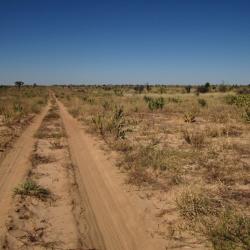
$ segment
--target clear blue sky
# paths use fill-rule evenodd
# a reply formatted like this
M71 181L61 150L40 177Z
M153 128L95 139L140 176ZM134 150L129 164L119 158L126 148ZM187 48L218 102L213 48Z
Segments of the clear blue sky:
M153 0L147 1L131 0L115 1L95 0L0 0L0 83L10 83L16 80L22 80L26 82L49 83L139 83L202 83L207 81L218 83L222 81L233 83L250 83L250 0L233 0Z

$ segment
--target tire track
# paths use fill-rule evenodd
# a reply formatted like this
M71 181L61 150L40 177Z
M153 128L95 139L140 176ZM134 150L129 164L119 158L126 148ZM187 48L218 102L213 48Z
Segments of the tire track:
M58 101L60 112L68 138L68 142L72 161L76 168L76 176L80 194L88 214L88 224L92 226L90 234L93 244L94 249L123 250L139 250L166 249L158 246L152 240L150 236L145 233L146 227L141 217L139 212L130 202L128 197L119 185L111 178L107 178L108 173L110 166L109 162L92 146L93 142L88 138L75 119L70 116L63 104Z
M6 220L8 216L8 212L11 208L12 196L13 190L18 182L19 183L24 178L30 165L29 161L29 157L32 151L35 140L34 135L40 126L42 121L46 114L49 108L48 104L47 106L34 120L26 129L13 145L13 149L8 152L3 160L0 165L0 227L0 241L6 230L5 225Z

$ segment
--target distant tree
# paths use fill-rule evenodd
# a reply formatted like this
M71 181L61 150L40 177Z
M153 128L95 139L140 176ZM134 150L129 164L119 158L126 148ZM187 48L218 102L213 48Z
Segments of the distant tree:
M220 84L218 87L219 92L226 92L227 90L227 86L224 84Z
M209 89L211 85L209 82L206 82L205 84L205 88Z
M16 81L15 84L15 86L17 86L19 90L21 87L22 85L23 87L24 83L23 81Z
M151 87L148 82L146 85L147 92L149 92L151 89Z
M197 93L205 93L209 92L210 86L212 85L208 82L206 83L204 84L206 85L198 86L197 89Z
M33 87L37 87L37 84L35 83L33 83Z
M144 89L144 85L136 85L134 88L135 91L139 93L142 93Z
M185 89L187 93L190 93L191 91L192 86L191 85L187 85L186 87L185 85Z

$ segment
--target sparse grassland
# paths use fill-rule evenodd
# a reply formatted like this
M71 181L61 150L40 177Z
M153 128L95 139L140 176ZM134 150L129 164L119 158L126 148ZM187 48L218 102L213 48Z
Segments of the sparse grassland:
M250 167L250 129L249 119L250 101L249 87L235 88L229 86L192 87L191 89L186 87L148 86L84 86L80 87L60 87L54 88L57 97L67 106L70 113L84 124L90 133L100 136L111 149L119 152L119 161L118 166L128 173L128 183L154 190L154 195L171 192L171 196L162 202L161 206L167 210L171 204L175 204L170 214L162 219L169 227L174 224L186 224L181 230L187 232L195 231L195 236L201 235L205 237L204 242L214 249L250 249L249 231ZM165 237L178 241L174 234L166 235Z
M48 96L48 89L44 87L37 87L25 86L19 89L15 87L5 87L0 87L0 130L1 134L0 139L0 152L2 152L11 145L11 143L15 137L19 135L25 126L31 121L35 114L39 113L43 107L47 104Z

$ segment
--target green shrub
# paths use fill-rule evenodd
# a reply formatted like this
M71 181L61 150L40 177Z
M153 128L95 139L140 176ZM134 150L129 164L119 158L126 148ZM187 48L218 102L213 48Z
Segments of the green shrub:
M230 211L226 211L216 220L211 223L206 224L206 233L209 239L212 243L215 250L250 250L250 218L245 215L240 214Z
M164 105L165 105L165 101L163 97L155 98L150 97L146 96L144 96L144 99L145 101L148 105L148 107L151 111L159 109L163 109Z
M181 103L181 99L178 97L169 97L168 100L169 102L176 103Z
M124 112L122 107L115 106L115 109L111 112L103 112L102 114L98 114L91 118L94 125L98 130L101 135L103 136L107 133L114 135L117 139L125 139L126 133L128 131L126 128L126 122Z
M113 115L112 124L112 129L114 132L117 139L125 139L126 130L125 127L125 121L123 107L115 107L115 110Z
M92 121L94 125L101 135L104 135L104 119L103 115L99 114L95 115L93 118L92 116Z
M48 197L50 194L49 190L42 187L32 180L26 180L25 182L18 187L14 189L14 193L15 195L28 196L33 196L41 199L48 198Z
M225 102L228 104L233 105L233 104L239 107L250 107L250 94L246 94L248 95L227 95L225 98Z
M245 108L243 115L243 119L244 118L246 122L250 122L250 108Z
M13 111L17 113L23 113L24 111L24 107L19 103L14 103L13 106Z

